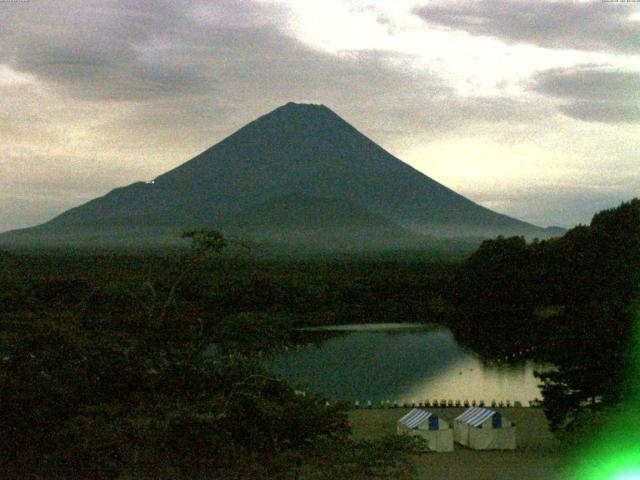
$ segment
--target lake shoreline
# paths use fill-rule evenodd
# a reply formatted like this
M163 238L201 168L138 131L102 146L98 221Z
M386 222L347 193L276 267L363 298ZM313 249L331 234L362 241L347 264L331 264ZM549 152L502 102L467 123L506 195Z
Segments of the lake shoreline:
M419 405L457 406L480 404L500 406L519 405L528 406L540 398L539 383L532 374L537 366L530 362L495 364L484 361L480 356L458 344L451 330L446 325L430 323L371 323L367 324L322 325L301 332L301 340L295 349L286 349L271 356L266 362L267 369L291 382L297 390L326 398L330 401L343 401L355 406L357 401L361 407Z
M320 326L304 327L298 328L297 331L304 332L332 332L330 331L343 332L370 331L389 331L402 330L425 329L439 327L443 325L434 322L424 323L409 322L403 323L393 322L395 323L373 323L351 324L332 324Z

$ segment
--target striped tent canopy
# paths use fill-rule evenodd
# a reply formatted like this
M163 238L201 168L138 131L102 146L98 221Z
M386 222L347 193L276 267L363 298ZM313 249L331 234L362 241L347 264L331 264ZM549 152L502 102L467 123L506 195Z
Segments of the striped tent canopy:
M474 407L469 409L459 416L455 418L455 421L463 423L470 425L474 427L478 427L482 425L488 418L493 417L499 421L493 426L498 428L500 425L500 414L493 410L480 407Z
M438 430L438 417L431 412L426 410L420 409L413 409L401 418L398 422L402 424L411 429L416 429L425 422L429 422L429 430Z

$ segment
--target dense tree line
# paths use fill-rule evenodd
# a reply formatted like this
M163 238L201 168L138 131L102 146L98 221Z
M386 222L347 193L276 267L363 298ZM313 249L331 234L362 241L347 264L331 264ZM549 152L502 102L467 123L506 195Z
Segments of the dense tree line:
M600 409L625 400L630 394L630 355L635 342L634 325L640 281L640 200L635 199L616 208L595 214L589 226L578 226L560 238L529 243L522 238L499 238L487 241L466 261L455 284L453 298L461 314L452 327L462 339L489 357L511 355L551 363L558 368L538 374L543 384L544 406L553 429L575 427L575 418L585 409Z
M392 259L351 259L325 261L316 259L262 259L217 257L204 259L198 269L189 270L176 288L174 296L182 314L213 315L220 317L250 312L285 315L298 325L384 321L420 321L431 313L436 314L458 265L424 258L405 260L400 257ZM82 255L41 253L35 254L12 255L0 264L0 299L3 303L2 316L12 312L84 309L95 318L105 316L112 323L125 316L132 303L168 294L175 277L182 269L182 254L133 255L113 254Z

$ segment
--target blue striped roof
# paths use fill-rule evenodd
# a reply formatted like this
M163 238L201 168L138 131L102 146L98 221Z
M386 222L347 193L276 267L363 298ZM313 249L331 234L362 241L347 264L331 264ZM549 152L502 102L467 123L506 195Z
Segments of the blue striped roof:
M456 421L468 424L474 427L479 427L485 421L489 418L496 414L496 411L484 408L478 407L474 407L468 409L454 420Z
M429 411L421 409L413 409L398 421L403 424L409 428L414 429L421 425L423 423L427 421L433 414Z

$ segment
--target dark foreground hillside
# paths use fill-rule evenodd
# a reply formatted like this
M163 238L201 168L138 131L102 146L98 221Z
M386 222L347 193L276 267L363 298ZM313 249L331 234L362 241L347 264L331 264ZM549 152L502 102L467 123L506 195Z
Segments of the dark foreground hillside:
M150 478L167 479L218 478L222 479L353 478L408 478L412 468L406 457L414 447L408 440L391 437L374 443L351 438L346 413L349 407L309 396L300 396L289 383L265 371L259 358L297 342L295 326L317 322L367 321L382 314L395 319L423 318L431 303L437 312L439 295L451 271L451 265L422 261L263 262L230 260L218 255L224 244L223 237L203 233L201 249L161 256L4 254L0 258L0 414L4 424L0 435L0 475L4 478Z
M544 413L550 429L564 447L579 452L598 444L599 455L612 459L621 451L629 463L636 457L640 419L636 330L640 261L640 201L634 200L595 215L590 225L577 227L558 240L526 242L521 236L487 241L462 264L418 255L317 258L240 258L226 254L230 241L216 231L190 231L191 249L143 255L108 252L78 254L1 252L0 264L0 472L2 478L221 478L248 479L401 478L442 472L428 463L429 455L412 462L418 444L395 436L373 441L352 435L347 406L298 392L290 384L265 370L259 359L300 343L297 327L316 324L391 321L445 321L457 337L487 360L544 362L555 367L541 372ZM461 453L458 473L474 460L519 468L545 476L556 457L531 451L527 457ZM585 473L592 465L576 463Z

